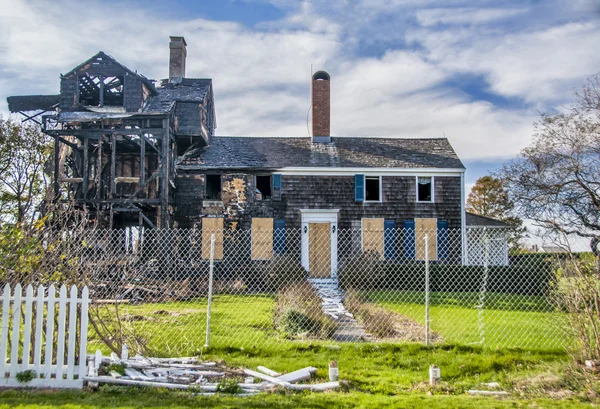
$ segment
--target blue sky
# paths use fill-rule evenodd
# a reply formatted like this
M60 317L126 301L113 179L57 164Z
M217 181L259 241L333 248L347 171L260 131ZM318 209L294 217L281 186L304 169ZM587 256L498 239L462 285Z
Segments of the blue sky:
M78 1L54 0L50 8L46 1L0 0L0 114L7 115L6 96L58 92L59 76L101 49L147 77L158 79L167 76L169 35L184 35L188 43L187 77L212 77L216 96L218 135L306 135L306 114L309 104L310 69L326 69L332 76L332 131L333 135L419 137L448 137L467 167L467 184L495 169L529 143L533 124L541 112L556 112L569 106L573 89L600 70L600 1L596 0L323 0L303 1L281 0Z

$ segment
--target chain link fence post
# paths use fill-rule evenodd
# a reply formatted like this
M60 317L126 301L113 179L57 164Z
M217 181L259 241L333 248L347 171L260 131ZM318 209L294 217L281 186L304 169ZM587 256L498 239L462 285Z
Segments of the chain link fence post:
M429 236L427 233L425 236L425 333L425 341L427 346L431 345L430 344L430 331L429 306L430 302L429 273Z
M207 311L206 332L206 336L205 347L209 348L210 342L210 334L211 312L213 287L214 256L215 236L214 232L211 236L210 247L209 273L208 294Z

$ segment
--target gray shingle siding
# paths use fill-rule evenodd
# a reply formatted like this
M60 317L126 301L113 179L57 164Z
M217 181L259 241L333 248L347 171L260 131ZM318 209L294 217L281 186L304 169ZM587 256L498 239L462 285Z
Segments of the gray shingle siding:
M202 217L212 214L223 214L228 222L238 222L240 227L249 229L252 217L272 217L278 219L285 219L287 227L300 227L300 209L339 209L339 228L356 227L354 223L364 217L377 217L396 220L397 226L402 227L404 219L425 218L436 218L449 221L449 228L461 228L461 177L439 176L435 177L435 203L416 203L416 178L412 176L383 176L382 181L383 202L379 203L366 203L356 202L354 196L354 176L293 176L283 175L281 200L257 200L254 193L255 173L223 173L223 181L242 179L245 186L244 199L240 204L237 197L223 197L223 207L218 209L202 207L202 201L204 189L204 176L199 174L179 174L177 180L177 185L175 219L179 227L190 227L199 222Z

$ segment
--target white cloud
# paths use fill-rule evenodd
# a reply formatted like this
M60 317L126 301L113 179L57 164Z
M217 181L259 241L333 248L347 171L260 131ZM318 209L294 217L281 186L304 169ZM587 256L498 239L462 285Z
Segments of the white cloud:
M570 23L537 31L508 34L485 28L481 29L452 28L439 32L421 29L412 31L406 36L411 42L422 44L427 50L427 54L431 61L442 68L454 72L484 75L488 82L490 91L503 96L521 98L541 109L547 109L549 104L568 99L572 88L582 83L584 79L597 71L600 66L600 54L592 52L600 42L600 23L594 22Z
M426 0L382 0L314 2L274 1L288 12L281 20L249 28L237 23L202 19L170 19L128 3L119 6L119 13L99 2L56 1L51 8L45 2L0 0L0 112L6 113L5 98L9 95L58 92L60 72L65 72L102 49L130 68L157 79L168 75L168 35L184 35L188 43L187 76L213 78L216 97L218 133L225 135L306 135L306 115L310 100L310 64L316 69L325 69L332 74L332 132L339 135L418 137L449 137L462 159L500 158L512 155L528 143L536 108L568 97L568 89L600 67L600 54L592 52L600 41L600 30L597 23L565 23L557 27L508 33L485 24L517 13L484 6L484 10L464 9L462 0L449 0L442 3ZM521 98L531 103L524 108L498 107L486 101L479 101L448 85L456 74L480 75L489 81L489 91L508 97ZM367 57L355 53L360 41L384 45L386 51ZM462 7L461 19L467 16L478 25L468 26L443 10L453 5ZM416 16L423 26L409 28L405 37L406 23ZM402 50L404 39L419 47ZM431 6L443 9L418 11ZM437 22L449 25L440 31Z
M500 8L435 8L419 10L416 13L416 18L419 24L423 26L432 26L438 24L452 24L469 25L482 24L503 19L525 13L529 10L526 8L506 9Z

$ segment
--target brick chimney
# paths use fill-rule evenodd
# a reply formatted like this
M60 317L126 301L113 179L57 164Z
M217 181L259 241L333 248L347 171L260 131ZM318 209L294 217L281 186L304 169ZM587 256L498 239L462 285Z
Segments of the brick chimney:
M330 142L330 77L328 73L324 71L316 71L312 77L312 128L313 142Z
M170 36L170 42L169 46L170 50L169 73L169 78L179 77L181 78L185 77L185 69L187 52L186 47L187 45L184 37Z

